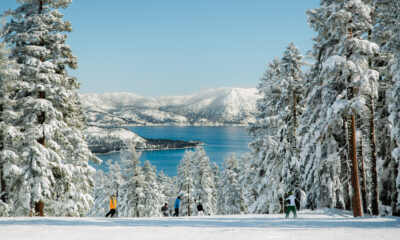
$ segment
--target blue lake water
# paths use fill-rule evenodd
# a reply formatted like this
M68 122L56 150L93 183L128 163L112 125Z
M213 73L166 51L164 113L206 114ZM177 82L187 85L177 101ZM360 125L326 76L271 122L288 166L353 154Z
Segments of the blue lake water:
M188 141L191 140L197 140L205 143L204 148L211 162L216 162L220 167L224 158L231 155L239 156L245 153L249 152L248 144L251 142L251 138L248 133L245 127L196 127L158 126L148 126L144 127L129 127L130 130L145 138L161 139L182 140ZM142 164L146 160L150 161L152 165L156 166L158 171L162 170L166 174L170 176L175 176L177 173L177 167L186 149L179 149L177 150L146 151L142 153L141 160ZM106 166L105 162L110 159L114 161L120 161L120 153L110 153L112 154L100 155L97 156L103 160L102 166L94 166L98 169L106 170Z

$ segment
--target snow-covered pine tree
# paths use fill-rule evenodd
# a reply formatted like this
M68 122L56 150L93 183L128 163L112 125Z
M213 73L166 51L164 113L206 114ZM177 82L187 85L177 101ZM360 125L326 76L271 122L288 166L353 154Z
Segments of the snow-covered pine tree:
M313 83L306 100L306 108L303 114L299 131L303 136L302 141L303 148L301 153L302 165L305 171L303 178L304 187L307 194L307 206L312 207L349 207L349 188L345 184L348 179L348 173L346 148L350 146L355 150L355 141L349 141L348 134L355 140L356 134L354 128L348 128L347 119L352 119L353 124L356 115L364 119L369 112L368 99L377 97L377 83L379 74L370 68L369 59L378 53L378 46L364 38L372 26L371 7L362 1L356 0L341 1L337 0L330 0L321 2L321 7L308 11L309 23L319 34L315 39L314 52L316 63L310 76L314 79L308 81ZM356 184L358 175L357 162L353 161L352 178L355 184L353 188L356 197L360 187ZM359 200L352 203L356 215L360 215ZM357 154L352 154L354 161Z
M92 209L90 215L93 216L103 216L109 209L109 200L111 195L115 194L117 197L117 208L118 216L123 217L149 217L160 216L160 208L166 198L161 191L159 182L157 180L156 171L149 161L145 162L143 167L140 166L140 160L141 153L136 151L134 144L127 144L127 147L121 153L121 158L122 166L118 162L112 163L112 159L107 162L109 172L98 171L95 176L96 184L94 191L95 205ZM171 179L164 175L164 179Z
M161 211L160 209L165 199L165 197L161 192L159 184L158 186L156 171L147 159L143 166L143 173L145 177L145 187L143 190L144 196L144 200L143 204L145 207L142 216L149 217L156 217L161 216Z
M121 173L121 165L117 162L113 163L113 162L110 158L106 163L108 170L106 173L101 170L97 171L94 177L95 185L93 190L94 204L89 212L89 216L104 216L109 210L109 200L112 195L116 195L117 199L117 206L118 212L120 208L121 194L122 185L123 186L125 185L125 181Z
M196 202L201 202L203 206L205 214L210 214L212 215L216 213L216 204L217 200L214 197L216 186L215 184L213 172L210 166L210 162L203 147L196 147L193 158L194 158L193 179L195 184L194 188L193 196Z
M92 176L95 170L88 165L89 160L94 159L80 133L82 125L82 110L76 90L78 86L75 79L70 77L67 71L68 67L73 69L77 67L76 57L72 55L70 47L65 44L66 38L65 32L71 32L71 24L62 20L63 15L57 9L69 7L71 0L20 0L21 5L16 10L7 12L11 20L4 26L4 40L11 48L10 59L16 62L19 73L19 77L11 81L7 81L3 87L7 89L4 98L3 120L5 125L4 134L4 146L2 153L6 160L7 170L6 179L10 200L14 202L13 215L67 215L82 216L88 211L92 201L90 191L93 185Z
M193 215L193 210L195 206L195 199L193 195L195 189L195 185L193 177L194 161L193 163L194 156L194 152L188 150L184 153L183 157L178 166L177 178L178 196L182 196L181 197L180 215L189 215L187 216Z
M220 179L220 169L217 163L213 162L211 163L211 167L213 174L215 186L213 190L213 204L215 207L215 211L213 212L217 213L218 209L218 208L219 190L221 182Z
M281 88L279 85L279 80L281 76L281 64L279 59L275 58L269 65L258 87L259 92L262 97L257 102L256 123L249 128L249 132L253 138L253 142L249 145L254 160L249 164L249 170L245 172L244 182L246 182L245 197L246 204L250 213L267 213L278 212L281 210L279 198L283 198L280 184L281 178L282 161L278 156L278 140L277 136L278 122L278 112L276 106L280 98L281 92Z
M392 182L391 191L391 206L393 215L400 216L400 158L400 81L400 45L399 41L400 33L400 1L391 0L382 1L378 1L381 5L383 9L380 9L380 13L382 18L378 24L385 24L387 35L387 41L383 49L394 54L394 58L389 67L390 84L391 86L387 91L387 98L389 115L389 121L391 125L390 135L393 142L394 140L394 148L391 153L392 161L388 165L390 177L389 182Z
M300 185L300 163L299 149L297 145L298 141L298 137L296 133L298 125L298 119L302 112L304 91L304 76L301 69L304 64L303 58L296 46L292 43L290 43L283 55L281 62L281 73L278 85L281 87L280 98L276 106L278 110L278 124L279 126L277 134L279 141L278 153L282 163L281 182L282 190L286 193L293 191L297 199L300 199L301 194Z
M144 215L145 206L144 204L146 200L144 192L146 187L145 178L142 168L140 165L140 159L141 153L137 152L134 144L129 144L126 150L122 151L121 157L123 168L123 176L125 180L124 184L121 188L120 199L119 216L128 217L140 217Z
M160 192L164 195L163 204L166 203L168 204L168 208L172 210L173 209L173 205L177 195L177 190L174 181L174 177L170 177L164 174L163 171L160 171L157 176L157 180L160 187Z
M374 59L373 65L380 73L379 97L378 99L375 119L377 131L376 132L377 141L378 169L379 183L377 189L373 187L373 191L379 191L379 202L383 205L379 208L383 210L382 214L387 214L400 215L398 208L397 210L398 200L398 191L396 185L396 179L398 175L398 163L392 155L393 151L396 146L396 141L391 133L393 128L393 122L389 120L391 112L388 112L394 109L389 106L397 99L392 99L392 93L396 92L395 81L395 77L397 70L394 69L397 62L397 58L398 44L396 38L398 35L397 25L399 22L398 18L399 14L399 5L398 1L392 0L375 0L376 12L375 16L376 22L372 34L372 38L379 44L381 51L379 57Z
M12 202L8 201L8 196L6 184L6 176L5 178L6 172L6 157L3 153L4 145L3 140L4 142L3 134L5 128L5 124L3 120L3 114L5 93L7 90L4 86L7 81L11 81L19 73L13 69L14 64L8 58L9 51L5 48L5 44L0 43L0 154L1 152L0 159L0 216L7 216L10 212L12 208Z
M97 170L93 178L95 183L95 187L93 189L93 193L94 203L91 208L88 214L88 216L103 216L107 213L109 209L108 210L107 200L108 200L110 196L109 190L107 194L105 190L105 188L106 190L108 185L109 187L109 180L105 173L101 170Z
M218 206L218 214L244 214L246 210L243 192L243 188L239 182L240 174L239 162L237 158L233 156L224 159L223 166L223 170L221 174L221 181L219 197Z
M242 155L239 162L240 175L239 176L239 183L241 184L243 191L244 204L246 209L246 212L249 212L248 205L249 207L248 203L250 202L250 198L249 200L248 197L250 191L254 191L254 189L247 187L252 185L252 180L249 173L252 169L251 167L253 162L253 157L251 153L247 153L243 155ZM218 184L218 189L220 189L221 185L221 183ZM221 180L218 181L221 182Z
M380 47L380 52L379 57L374 59L373 64L374 68L378 70L380 74L379 89L379 94L376 106L376 112L375 116L376 130L377 158L378 156L376 175L379 176L379 181L377 181L377 186L371 185L372 194L372 213L375 214L376 209L374 206L374 201L379 201L381 204L381 209L390 208L395 187L394 167L395 163L391 155L391 153L394 147L394 144L390 136L391 126L389 123L388 100L387 90L392 88L392 78L390 70L389 63L393 62L393 54L390 46L387 44L391 34L390 28L393 17L392 14L396 10L392 8L391 4L392 0L375 0L375 25L372 34L372 38Z

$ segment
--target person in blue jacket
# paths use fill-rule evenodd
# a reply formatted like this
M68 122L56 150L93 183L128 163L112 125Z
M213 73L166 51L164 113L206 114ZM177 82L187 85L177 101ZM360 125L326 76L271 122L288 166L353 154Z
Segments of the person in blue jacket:
M179 214L180 201L181 197L179 196L178 196L175 202L174 206L175 212L173 216L177 216L178 218Z

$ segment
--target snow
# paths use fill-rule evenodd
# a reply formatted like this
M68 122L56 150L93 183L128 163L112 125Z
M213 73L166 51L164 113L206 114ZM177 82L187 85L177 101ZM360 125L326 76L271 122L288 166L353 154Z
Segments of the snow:
M28 217L0 218L0 233L1 239L14 240L25 239L34 240L38 239L42 240L107 239L130 239L189 239L193 240L202 239L216 239L220 240L229 239L267 239L332 240L344 239L361 240L377 239L392 240L398 239L400 232L400 218L392 217L375 217L353 218L350 212L326 209L315 211L306 210L298 212L298 219L285 219L283 214L263 215L233 215L194 217L142 218L70 218L64 217L56 218L52 217L36 218Z
M335 69L337 65L342 65L342 64L347 62L345 58L337 55L332 55L334 56L330 56L324 63L323 61L323 69L324 69L328 68L330 72L331 71Z
M131 125L208 125L212 126L217 125L247 125L255 121L253 115L256 110L256 102L259 97L256 88L228 88L211 89L184 96L163 96L155 98L143 97L130 93L81 94L82 102L86 110L89 122L94 125L100 126Z

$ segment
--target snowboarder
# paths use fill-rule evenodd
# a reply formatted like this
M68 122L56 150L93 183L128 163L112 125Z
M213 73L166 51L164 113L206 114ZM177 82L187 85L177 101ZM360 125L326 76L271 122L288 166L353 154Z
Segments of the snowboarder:
M182 197L178 196L175 202L174 206L175 212L173 216L174 216L178 217L179 215L180 200L181 198Z
M107 218L110 214L112 218L116 212L116 209L117 203L115 195L113 194L110 198L110 203L109 201L110 206L110 210L106 215Z
M165 203L165 204L161 209L162 212L164 217L168 217L169 216L167 203Z
M296 212L296 206L295 201L297 200L291 191L289 194L289 197L286 198L286 201L289 201L289 205L288 203L286 213L286 218L288 218L290 214L291 210L293 212L294 216L295 219L297 217Z
M204 210L202 205L200 201L197 206L198 215L200 216L204 216Z

